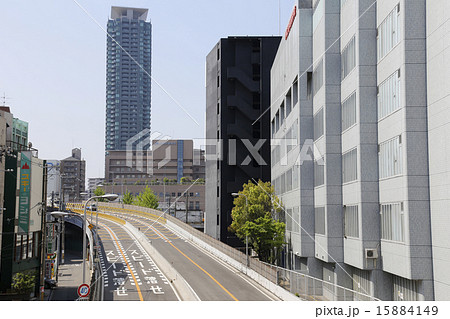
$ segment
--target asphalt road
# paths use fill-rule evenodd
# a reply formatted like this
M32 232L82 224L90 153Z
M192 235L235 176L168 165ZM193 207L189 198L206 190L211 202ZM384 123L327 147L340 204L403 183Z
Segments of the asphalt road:
M101 264L104 281L104 300L143 301L177 301L179 299L175 291L164 275L143 248L126 232L122 226L107 220L100 219L98 234L101 241L101 250L99 255Z
M153 245L160 253L183 277L202 301L262 301L279 300L272 294L248 277L220 261L202 249L179 237L163 225L147 218L135 215L125 214L114 214L117 216L126 220L137 228L151 240Z

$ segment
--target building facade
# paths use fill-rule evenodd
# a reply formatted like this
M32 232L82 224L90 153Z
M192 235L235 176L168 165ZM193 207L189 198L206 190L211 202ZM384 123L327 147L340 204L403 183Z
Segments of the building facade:
M82 197L81 193L85 191L85 180L86 164L84 160L82 160L81 153L81 149L77 148L72 150L72 156L65 159L61 161L60 168L62 188L62 194L61 198L64 203L71 201L80 201Z
M117 7L112 7L107 29L108 33L107 40L106 117L105 150L126 150L128 141L138 134L146 130L150 130L151 114L151 34L152 28L151 23L147 21L148 10L144 9Z
M272 181L286 208L287 243L286 265L290 268L304 271L327 282L345 287L386 300L430 300L434 299L429 197L428 159L426 48L426 4L425 0L405 1L355 1L299 0L295 8L288 29L281 43L272 71L271 125L272 135ZM324 288L324 295L332 299L339 292Z
M253 179L266 181L270 181L270 127L269 112L264 112L270 108L270 71L281 37L229 37L221 39L208 55L206 59L206 137L208 144L206 151L206 213L205 232L211 236L233 246L242 245L236 236L228 231L228 227L231 223L231 212L233 205L233 198L231 194L242 189L243 184Z
M129 192L135 196L142 192L148 186L158 198L158 209L164 212L172 215L198 229L203 231L204 227L205 197L205 183L193 183L191 182L182 184L174 182L169 182L165 183L161 180L158 182L151 182L129 183L117 185L112 185L108 184L102 187L106 193L114 193L116 194Z
M153 140L151 143L152 146L150 150L132 151L110 151L106 157L105 174L105 182L116 184L114 185L141 183L152 181L157 181L161 182L165 180L172 183L180 183L183 177L192 181L197 180L204 181L205 175L205 157L204 150L194 149L193 140ZM119 194L124 194L121 189Z
M88 187L87 192L89 193L89 197L90 197L94 196L94 192L97 188L98 187L104 183L105 179L103 178L88 178Z
M45 207L46 188L45 171L46 161L39 159L37 150L30 148L28 141L28 123L13 117L9 107L1 106L0 111L0 237L0 292L7 294L1 296L3 300L13 297L10 293L14 275L18 273L35 274L34 288L32 293L36 296L39 291L39 285L42 250L42 229Z
M427 14L426 18L427 24L426 36L427 54L427 73L428 135L430 187L430 201L433 255L434 289L436 300L450 300L450 277L448 273L450 266L450 233L447 228L450 223L449 209L450 205L450 168L449 164L450 154L449 135L450 137L450 86L450 58L449 51L450 41L450 22L448 18L450 13L450 2L443 0L427 1Z

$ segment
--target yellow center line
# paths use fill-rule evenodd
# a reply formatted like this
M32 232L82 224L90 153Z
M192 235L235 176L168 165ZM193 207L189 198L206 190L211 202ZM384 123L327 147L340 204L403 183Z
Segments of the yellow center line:
M233 299L236 301L240 301L232 294L209 273L200 266L185 254L167 239L164 235L160 233L157 229L150 225L147 226L151 228L152 228L153 231L161 236L162 239L167 240L168 244L169 244L179 252L191 262L201 270L207 275L218 285ZM145 223L140 221L140 223L145 225Z
M144 301L137 281L133 273L125 256L120 246L116 237L112 231L111 230L110 234L114 239L124 259L128 269L133 278L134 281L139 295L140 301ZM109 227L105 225L105 228L109 231L110 231Z

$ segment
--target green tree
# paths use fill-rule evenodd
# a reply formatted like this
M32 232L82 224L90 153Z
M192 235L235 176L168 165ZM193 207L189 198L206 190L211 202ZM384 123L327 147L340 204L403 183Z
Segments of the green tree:
M169 181L170 180L166 177L164 177L163 182L167 184Z
M130 205L132 204L134 200L134 196L128 191L127 190L122 199L123 204L126 204Z
M148 186L146 186L146 188L138 195L134 198L133 203L134 205L138 206L151 208L156 209L158 208L158 198Z
M188 183L191 181L186 177L181 177L180 182L182 184Z
M11 286L14 291L20 294L32 293L31 292L35 285L36 276L34 271L27 271L29 272L17 273L15 274L12 279L13 282Z
M105 195L105 191L100 187L97 187L94 191L94 196L101 196ZM105 202L106 200L107 199L99 198L98 201L101 202Z
M232 211L232 223L228 229L235 233L240 240L245 240L248 235L248 242L256 252L261 260L268 262L274 262L284 243L285 227L285 223L275 220L275 216L282 215L281 202L275 194L274 188L269 182L265 183L260 181L255 185L251 181L243 185L243 189L239 193L240 195L234 199L234 207Z

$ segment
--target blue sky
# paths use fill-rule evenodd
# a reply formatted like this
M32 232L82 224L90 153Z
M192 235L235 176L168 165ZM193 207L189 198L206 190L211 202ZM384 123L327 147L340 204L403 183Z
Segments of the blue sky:
M205 57L220 38L232 35L283 35L296 0L225 0L161 1L55 0L15 0L0 2L0 49L0 95L6 94L7 102L15 116L28 122L30 140L39 151L39 157L45 159L61 159L70 156L72 147L82 148L82 156L87 162L87 177L104 177L105 84L106 33L76 4L76 1L102 26L106 28L111 6L123 6L148 8L153 28L152 76L169 94L183 106L200 125L191 120L162 89L152 82L152 130L177 138L202 139L205 134Z

